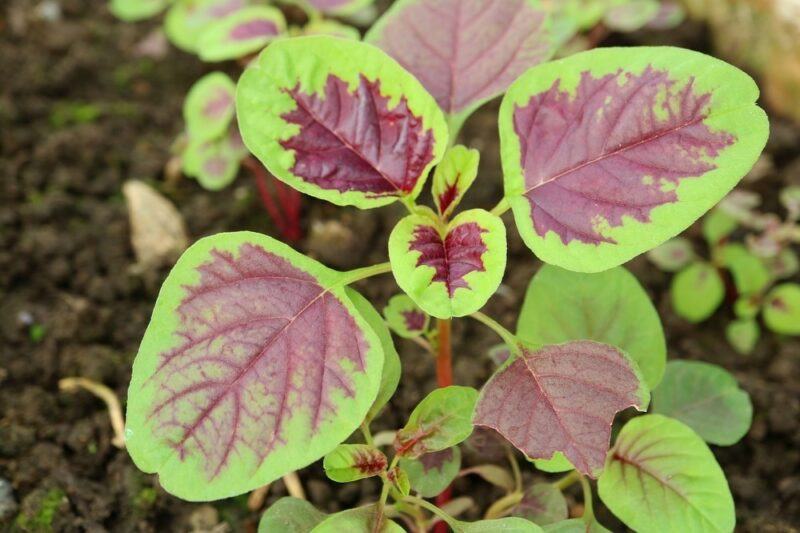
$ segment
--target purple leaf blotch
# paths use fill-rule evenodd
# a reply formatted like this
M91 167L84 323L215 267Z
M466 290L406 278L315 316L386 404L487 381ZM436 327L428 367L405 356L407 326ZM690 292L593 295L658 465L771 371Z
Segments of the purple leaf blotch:
M612 423L616 412L632 406L643 408L647 402L642 397L640 380L630 361L617 348L592 341L575 341L563 344L548 346L535 351L523 346L522 354L507 367L501 370L485 385L477 405L474 424L496 430L531 459L550 459L556 451L562 452L580 472L594 477L603 468L609 444Z
M294 151L295 161L292 171L295 175L322 188L341 191L359 191L375 196L404 196L412 191L425 168L433 159L434 138L432 130L424 130L422 119L411 112L405 98L401 98L394 108L388 109L389 99L380 94L380 81L371 82L361 75L358 87L351 93L346 82L331 74L327 78L323 97L302 92L299 85L287 91L297 104L297 108L281 116L287 122L301 126L299 131L295 136L280 142L283 147Z
M531 217L536 233L542 237L553 230L565 245L574 240L594 244L614 241L600 233L604 224L613 227L622 225L624 216L643 222L649 222L651 209L677 200L676 187L683 179L702 176L716 167L711 159L736 140L729 133L712 131L703 121L708 117L711 95L696 90L693 78L681 84L670 79L668 72L649 67L640 74L618 72L595 78L590 72L583 72L573 95L561 88L559 79L546 91L533 95L526 105L515 107L513 118L515 131L519 138L526 197L531 204Z
M403 317L406 329L410 331L423 331L425 328L426 320L427 316L422 311L416 310L408 310L400 312Z
M457 288L470 288L464 277L468 274L475 271L485 271L482 257L487 248L481 236L486 230L474 222L468 222L451 228L443 240L436 227L429 225L420 225L414 230L413 239L409 244L410 251L417 251L421 253L417 261L417 266L429 266L435 268L435 272L432 282L443 282L451 298Z
M158 381L157 393L148 416L154 423L154 433L173 447L181 459L193 454L200 455L208 480L214 479L239 452L248 449L258 457L265 458L276 448L285 444L284 431L288 422L302 410L307 416L311 435L333 411L332 394L354 396L352 372L364 372L368 346L353 317L339 300L307 273L293 266L286 260L255 245L243 244L237 257L227 252L213 249L210 260L198 267L200 278L198 285L186 286L186 295L177 309L179 345L161 354L158 368L150 379Z
M267 19L255 19L242 22L232 28L228 36L231 41L241 41L266 36L273 36L278 35L280 31L277 25L274 21Z

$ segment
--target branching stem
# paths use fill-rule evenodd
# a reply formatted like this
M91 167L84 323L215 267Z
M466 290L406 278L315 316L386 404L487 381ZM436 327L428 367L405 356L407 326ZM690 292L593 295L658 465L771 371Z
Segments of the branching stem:
M403 501L417 505L427 510L437 516L452 528L457 529L458 525L458 521L437 506L419 497L409 495L409 496L404 497Z
M471 317L487 326L500 336L502 340L506 343L511 351L517 356L520 352L519 344L515 335L513 334L495 320L480 312L476 312L470 315Z
M388 262L378 264L352 270L345 272L341 284L344 285L349 285L355 282L374 276L386 273L391 272L391 264Z

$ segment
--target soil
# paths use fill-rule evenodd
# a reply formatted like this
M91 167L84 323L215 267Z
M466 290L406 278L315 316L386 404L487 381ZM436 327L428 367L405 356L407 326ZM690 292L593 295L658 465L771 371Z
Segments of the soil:
M125 452L111 445L112 434L105 406L90 394L58 392L61 377L82 376L107 384L124 400L132 363L166 269L144 272L136 268L121 187L128 178L144 179L178 205L193 239L222 231L249 229L274 235L274 229L258 204L252 182L244 175L224 192L208 193L191 180L168 181L163 171L171 143L182 127L180 107L188 87L210 67L172 48L159 60L137 53L137 45L156 27L155 23L125 24L111 17L103 0L7 0L0 8L0 378L0 530L111 531L255 531L259 513L248 510L245 496L211 504L192 504L175 499L159 488L156 478L137 471ZM766 334L750 357L737 355L724 340L723 327L730 318L727 310L700 326L692 326L674 316L667 297L668 277L640 258L629 264L657 303L669 339L670 357L707 360L730 369L753 398L755 413L752 429L738 445L714 450L727 475L737 504L738 530L786 532L800 529L800 341ZM306 198L303 224L308 236L298 248L337 268L350 268L385 260L388 230L402 211L393 208L371 211L339 208ZM481 177L466 202L467 206L492 206L502 194L494 102L477 113L464 128L463 141L482 150ZM777 208L777 190L786 183L800 184L800 128L775 119L767 156L772 166L761 180L746 186L764 194L767 208ZM398 428L419 399L435 386L432 362L415 344L397 341L404 366L402 385L374 430ZM455 381L478 387L494 369L486 351L498 341L478 323L459 319L454 326ZM485 310L512 328L527 283L539 264L511 230L509 264L504 284ZM327 482L318 464L300 472L311 502L328 513L374 499L378 484L368 481L341 486ZM689 24L677 32L611 38L625 43L670 42L707 50L702 29ZM389 275L358 287L379 307L397 290ZM496 490L471 477L455 483L455 495L480 494L484 505ZM287 493L280 481L269 492L268 503ZM622 525L601 512L600 520L617 531ZM466 461L487 460L471 453ZM697 227L689 231L700 242ZM477 508L466 515L476 519Z

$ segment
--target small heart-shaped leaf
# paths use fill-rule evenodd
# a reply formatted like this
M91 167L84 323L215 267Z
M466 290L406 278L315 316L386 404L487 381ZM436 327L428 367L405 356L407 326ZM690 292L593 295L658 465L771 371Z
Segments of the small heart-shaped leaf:
M432 186L432 192L438 213L444 217L449 217L477 177L480 152L474 149L469 149L462 145L456 145L448 150L441 161L435 169Z
M773 288L766 297L763 309L764 322L768 328L777 333L789 335L800 335L800 285L793 283L784 283Z
M222 61L242 57L260 50L279 35L284 32L286 25L282 12L276 8L268 6L253 6L240 9L208 26L204 31L197 43L197 52L204 61Z
M683 318L691 322L700 322L710 317L723 301L725 293L724 283L715 267L705 262L698 261L691 264L675 276L671 282L670 291L671 299L674 311Z
M410 297L405 294L399 294L392 297L389 301L383 312L387 323L392 330L403 338L410 338L420 336L428 330L429 322L429 317Z

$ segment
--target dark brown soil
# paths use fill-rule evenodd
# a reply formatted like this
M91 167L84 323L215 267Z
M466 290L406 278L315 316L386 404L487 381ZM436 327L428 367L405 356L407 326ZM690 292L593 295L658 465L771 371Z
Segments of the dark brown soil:
M181 129L180 106L187 88L207 69L194 58L172 50L161 60L138 57L133 50L155 25L121 23L108 14L103 0L7 0L0 5L0 321L0 530L19 528L62 531L253 531L258 518L241 497L209 505L184 503L161 491L155 478L138 472L126 454L110 445L111 431L104 405L87 393L59 393L57 381L65 376L84 376L108 384L124 400L132 363L165 270L141 274L133 266L134 261L121 185L127 178L145 179L179 205L193 239L225 230L249 229L274 233L245 176L224 192L209 194L189 180L166 184L162 170L173 138ZM796 531L800 524L800 341L766 335L752 356L737 356L723 339L727 311L703 326L690 326L673 315L666 296L667 277L639 258L630 265L658 304L669 339L670 357L704 359L731 369L752 396L756 413L751 431L739 445L714 450L729 479L736 500L740 531ZM392 208L367 212L340 208L306 199L304 224L310 235L298 248L342 269L385 260L387 232L401 211ZM494 104L469 120L463 141L482 150L481 176L467 203L471 206L493 206L501 191ZM410 342L397 341L404 365L403 384L375 430L399 427L418 400L435 386L432 361ZM800 184L800 129L775 120L768 152L777 169L751 187L765 195L767 206L775 207L778 188L786 183ZM478 324L462 320L454 324L455 381L477 387L493 370L485 351L498 341ZM486 311L512 327L527 283L539 264L511 230L509 266L504 284ZM370 481L342 486L327 482L317 465L300 474L312 502L324 511L335 511L376 497L377 484ZM397 291L389 276L359 288L379 305ZM692 26L654 38L704 47L701 29ZM494 490L471 479L457 482L455 494L481 494L478 500L485 503ZM269 502L286 493L280 481L270 491ZM53 6L60 7L58 20L48 21ZM620 524L601 514L602 521L618 530Z

